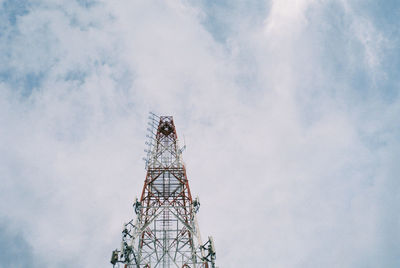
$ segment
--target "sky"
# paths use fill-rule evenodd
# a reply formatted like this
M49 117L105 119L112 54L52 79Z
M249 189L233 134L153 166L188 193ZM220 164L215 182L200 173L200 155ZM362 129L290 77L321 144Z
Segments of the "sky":
M142 189L145 173L143 161L149 112L173 116L180 142L188 147L183 154L192 194L200 197L201 207L198 216L202 237L213 236L217 252L217 264L220 268L267 267L400 267L400 100L400 2L393 0L378 1L368 0L196 0L98 0L0 0L0 267L110 267L111 251L120 246L122 224L134 216L132 202Z

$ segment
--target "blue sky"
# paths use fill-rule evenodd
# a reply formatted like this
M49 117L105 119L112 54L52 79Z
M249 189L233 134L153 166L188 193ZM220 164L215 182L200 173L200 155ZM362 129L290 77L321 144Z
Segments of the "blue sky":
M400 4L396 1L303 0L235 1L138 1L134 0L98 1L22 1L0 0L0 221L0 267L109 267L110 251L119 246L122 223L133 216L132 203L141 190L145 174L143 161L148 111L174 116L180 141L188 146L184 154L192 192L201 198L199 221L202 235L215 237L218 267L400 267L400 183L399 179L400 135L400 38Z

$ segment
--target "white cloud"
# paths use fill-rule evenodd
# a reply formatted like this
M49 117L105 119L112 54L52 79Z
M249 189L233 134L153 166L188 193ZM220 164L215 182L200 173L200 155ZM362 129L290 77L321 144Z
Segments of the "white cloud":
M399 239L398 218L389 209L398 198L399 185L395 181L396 165L393 161L399 152L396 134L389 126L398 120L398 100L388 107L378 100L363 99L346 69L356 60L367 62L371 68L361 69L366 77L378 69L383 36L367 17L360 19L343 4L333 5L345 22L341 24L323 13L329 13L332 3L317 1L271 1L262 25L237 16L237 29L223 43L204 28L207 12L182 1L122 1L100 2L86 9L74 2L39 1L30 7L30 12L18 18L16 25L8 28L10 38L0 39L0 51L7 51L0 73L0 122L4 127L0 132L1 166L0 217L20 230L33 249L33 254L48 266L107 267L111 250L119 246L121 224L132 216L131 201L140 192L144 178L144 165L141 161L148 110L174 115L179 137L189 146L184 156L193 193L201 197L200 224L203 236L214 235L219 267L354 267L394 265L396 256L388 235ZM356 42L365 46L365 54L355 53ZM26 76L42 74L32 91L33 79ZM333 29L344 38L332 37L327 29ZM380 36L378 41L371 41L375 35ZM379 80L383 74L377 73L375 79Z

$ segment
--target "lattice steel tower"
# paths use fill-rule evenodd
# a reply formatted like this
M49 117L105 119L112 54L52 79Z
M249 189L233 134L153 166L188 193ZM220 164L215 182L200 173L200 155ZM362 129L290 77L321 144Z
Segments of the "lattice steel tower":
M193 200L191 194L184 164L182 160L182 152L184 148L179 148L175 125L171 116L158 116L150 112L148 143L147 158L145 158L147 174L140 200L136 199L133 205L137 215L136 220L132 220L123 226L121 248L112 252L111 262L114 267L159 268L171 267L186 268L215 268L215 250L211 236L206 243L202 243L196 217L200 204L198 198Z

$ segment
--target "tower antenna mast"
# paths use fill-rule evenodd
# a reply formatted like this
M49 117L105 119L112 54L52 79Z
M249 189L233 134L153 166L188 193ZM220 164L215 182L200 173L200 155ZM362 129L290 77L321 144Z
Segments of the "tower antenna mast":
M199 210L200 203L198 198L193 199L191 194L184 164L182 160L182 152L184 148L179 148L178 139L172 116L159 116L150 112L147 142L148 148L144 151L148 154L145 159L146 165L146 176L140 199L135 200L133 206L137 218L123 225L121 248L112 252L111 262L113 267L136 268L165 268L169 267L186 268L215 268L216 253L212 237L208 237L206 243L202 242L196 216Z

